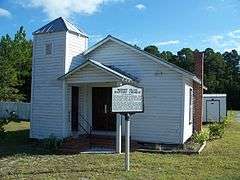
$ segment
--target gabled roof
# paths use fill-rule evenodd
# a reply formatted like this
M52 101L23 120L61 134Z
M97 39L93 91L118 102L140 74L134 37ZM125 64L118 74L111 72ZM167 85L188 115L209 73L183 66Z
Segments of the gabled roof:
M196 75L177 66L176 65L162 59L147 52L136 47L121 40L117 38L110 35L108 35L108 36L91 47L84 52L83 55L86 55L93 51L97 48L99 47L108 41L111 40L115 42L133 50L139 53L140 53L145 56L152 60L169 68L183 75L192 79L198 83L201 84L201 80L196 77Z
M67 20L61 17L58 18L50 22L34 32L33 31L33 35L40 34L51 33L55 32L59 32L63 31L65 32L69 31L70 32L79 34L87 37L86 33L83 33L85 32L81 30L76 27L71 23Z
M81 69L90 64L106 72L111 74L120 80L127 82L138 82L138 79L132 75L121 70L120 69L113 66L107 66L99 62L89 59L80 65L76 67L67 73L57 79L65 79L67 78L75 72Z

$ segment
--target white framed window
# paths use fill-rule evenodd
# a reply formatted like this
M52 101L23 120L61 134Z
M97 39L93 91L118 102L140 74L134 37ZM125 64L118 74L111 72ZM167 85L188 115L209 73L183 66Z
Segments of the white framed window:
M45 55L51 55L52 53L52 48L53 50L52 43L46 43L45 46Z
M193 122L193 90L191 87L189 90L189 124L192 124Z

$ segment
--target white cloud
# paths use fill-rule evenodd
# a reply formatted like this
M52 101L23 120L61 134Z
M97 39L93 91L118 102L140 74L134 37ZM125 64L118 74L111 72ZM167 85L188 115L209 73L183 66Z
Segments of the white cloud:
M207 6L206 9L208 11L216 11L216 8L213 6Z
M224 48L223 49L224 52L227 51L229 52L233 50L234 49L239 52L240 52L240 42L234 42L231 44L228 45L230 46L227 46Z
M209 37L207 37L209 38L202 41L208 43L215 45L216 46L217 46L222 43L221 41L225 38L221 35L213 35Z
M181 42L178 40L170 40L168 41L163 41L156 43L154 43L158 46L172 45L178 44Z
M217 49L221 51L230 51L234 49L235 49L240 52L240 40L239 42L240 34L240 30L235 30L226 34L216 35L209 36L208 38L202 41L204 43L205 47L211 47L215 49Z
M142 10L146 9L146 6L142 4L138 4L135 6L138 10Z
M2 8L0 8L0 17L11 17L11 13L7 10Z
M70 17L74 14L80 14L91 15L98 11L101 5L112 2L122 2L125 0L60 0L62 1L54 0L20 0L19 2L23 7L38 8L42 8L42 11L48 15L49 19L52 19L61 16L69 18Z
M209 13L214 13L231 15L235 16L232 18L238 18L239 16L239 0L206 0L206 3L208 3L208 5L204 7L204 10L208 12Z
M235 39L239 39L240 37L240 29L239 29L232 31L228 33L228 36Z

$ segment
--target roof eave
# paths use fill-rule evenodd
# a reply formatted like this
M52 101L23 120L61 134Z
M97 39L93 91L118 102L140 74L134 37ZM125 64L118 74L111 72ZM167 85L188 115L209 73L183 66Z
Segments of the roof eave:
M49 34L49 33L62 32L69 32L80 35L86 37L88 37L86 33L78 28L76 26L66 19L62 17L60 17L50 22L33 32L32 35ZM53 23L58 23L57 27L60 23L61 27L59 30L54 29L50 31L49 30L51 26L51 28L57 25ZM48 31L50 32L45 32ZM47 31L46 29L47 27ZM51 24L52 23L54 24Z
M63 80L67 78L72 74L78 70L88 65L89 64L90 64L96 67L108 72L112 74L117 78L122 81L133 83L133 82L137 83L140 81L134 80L128 77L117 72L115 72L111 69L105 66L103 67L96 63L95 62L95 61L88 59L90 60L88 60L82 64L74 68L74 69L63 75L56 79L61 80Z
M198 82L196 83L202 84L201 80L195 76L190 77L194 80L192 81Z
M38 35L49 34L63 32L68 32L66 31L56 31L52 32L33 32L32 35Z
M70 71L63 75L57 78L58 80L62 80L65 79L79 69L80 69L89 64L89 62L87 61L85 62L84 63L77 66Z
M115 42L122 43L120 44L126 45L134 50L139 52L155 61L156 62L162 64L171 69L172 69L177 72L186 76L190 77L194 77L195 75L190 72L187 71L173 64L162 59L147 52L140 49L138 49L131 45L110 35L109 35L103 39L88 49L84 52L83 51L83 55L86 55L93 51L93 50L97 48L109 40L113 40ZM198 81L197 79L196 81Z

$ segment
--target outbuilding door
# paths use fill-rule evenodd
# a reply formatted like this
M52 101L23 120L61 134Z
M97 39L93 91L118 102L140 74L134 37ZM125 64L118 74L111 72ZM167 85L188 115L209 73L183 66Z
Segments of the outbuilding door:
M93 87L92 90L92 125L94 130L107 131L115 131L116 129L116 114L115 114L111 112L112 100L112 88L110 87Z
M206 116L207 116L206 118L207 122L213 122L220 121L220 101L218 100L207 100L206 103Z

